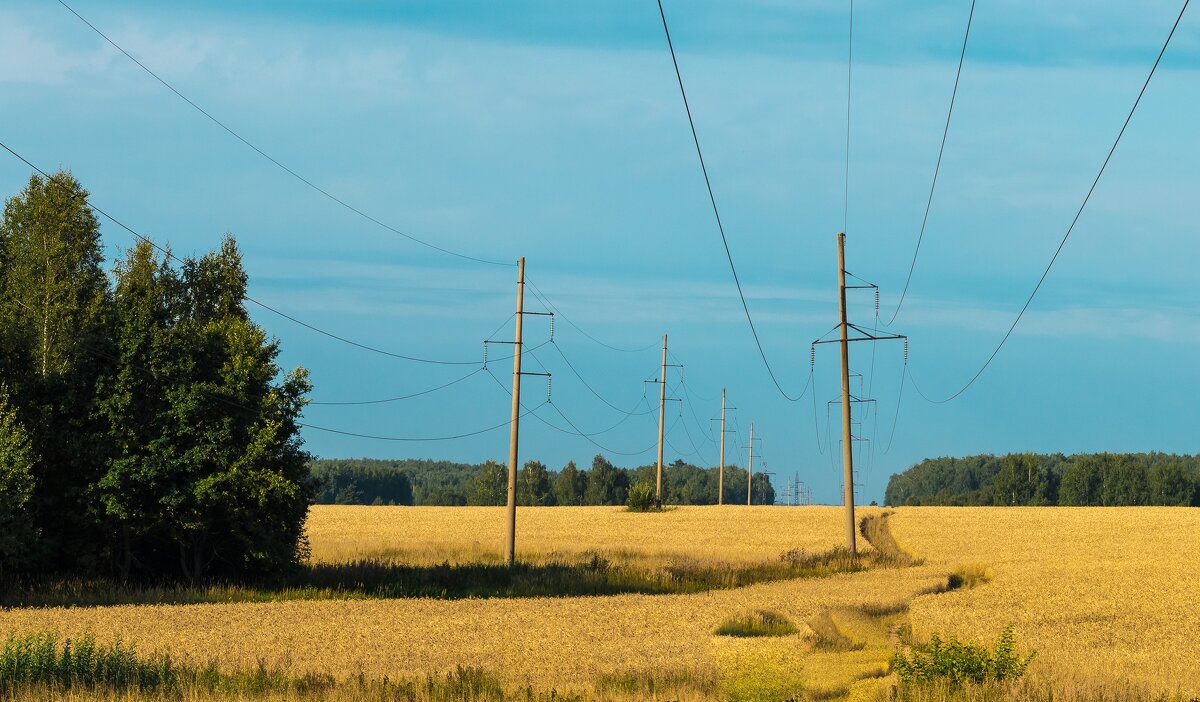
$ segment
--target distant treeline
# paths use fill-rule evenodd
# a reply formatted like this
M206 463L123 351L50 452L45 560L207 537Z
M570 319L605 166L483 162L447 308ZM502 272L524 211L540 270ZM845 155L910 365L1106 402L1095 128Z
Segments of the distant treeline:
M1146 505L1200 506L1200 456L1176 455L1164 453L1049 455L1027 453L1001 456L981 455L964 457L927 459L891 477L885 495L885 505L1050 505L1105 506Z
M316 460L311 467L313 477L320 482L317 504L434 505L502 505L507 500L507 468L496 461L468 464L416 459L392 460L360 459ZM518 503L522 505L622 505L626 503L629 489L639 482L655 480L655 465L621 469L599 455L592 460L591 469L580 470L572 460L559 471L551 471L540 461L530 460L518 471ZM718 470L698 467L679 460L664 467L664 501L668 504L699 505L717 503ZM746 471L735 466L725 466L725 503L746 504ZM776 494L766 474L753 475L753 503L772 504Z

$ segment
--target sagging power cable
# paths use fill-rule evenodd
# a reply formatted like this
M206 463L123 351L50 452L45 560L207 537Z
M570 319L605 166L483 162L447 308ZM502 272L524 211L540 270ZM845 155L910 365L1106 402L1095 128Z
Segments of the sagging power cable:
M1135 113L1189 5L1190 0L1184 0L1180 11L1114 141L1066 231L1040 277L1021 309L1000 341L981 367L966 384L952 394L944 398L934 399L923 393L909 372L909 377L918 393L929 402L936 404L944 404L957 398L973 385L990 365L1008 340L1030 306L1065 246L1095 190Z
M239 133L183 93L112 39L63 0L56 1L111 46L135 64L142 70L214 124L247 147L312 190L356 215L386 230L427 248L462 259L495 266L516 267L515 263L487 259L455 251L414 236L386 223L320 186L274 157Z
M437 365L477 365L481 362L477 360L465 361L455 361L432 359L391 352L368 344L362 343L323 329L284 312L258 300L247 294L243 299L263 309L319 334L357 348L385 356L419 363ZM84 197L84 204L94 212L102 216L130 234L138 240L148 244L168 258L180 264L185 262L168 249L139 233L111 214L95 205L89 197ZM49 181L52 176L0 140L0 147L38 173Z
M721 238L726 256L745 315L763 363L772 381L779 392L785 399L795 402L802 398L809 386L808 385L797 395L791 395L786 392L778 380L764 350L751 314L745 296L732 256L728 241L719 212L707 167L705 163L697 132L683 82L679 65L670 35L662 0L657 0L665 36L671 56L681 95L699 161L709 196L712 209Z

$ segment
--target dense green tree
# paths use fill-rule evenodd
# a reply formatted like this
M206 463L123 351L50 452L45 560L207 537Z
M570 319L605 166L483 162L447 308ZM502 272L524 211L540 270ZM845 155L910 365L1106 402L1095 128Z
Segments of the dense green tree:
M733 465L726 465L724 481L725 487L724 504L744 505L747 503L747 494L748 482L746 469Z
M716 471L699 467L678 459L664 467L664 502L668 504L685 504L692 505L715 504L717 495L716 478ZM638 468L639 476L644 472L646 479L655 480L656 464Z
M102 381L104 399L100 408L117 451L96 489L107 518L116 526L118 567L123 574L135 566L152 573L176 572L193 581L213 572L235 575L272 570L297 562L302 554L302 526L315 488L300 441L298 419L310 386L304 369L284 374L276 364L279 346L251 321L243 305L246 278L235 242L227 236L220 250L185 262L179 275L146 242L136 246L118 266L114 308L120 360L116 371Z
M109 284L102 267L103 257L97 220L87 204L87 191L66 171L45 178L35 174L20 193L6 201L0 229L0 249L5 273L0 280L0 326L5 337L0 381L9 385L11 400L29 434L36 458L34 495L30 503L43 538L48 569L81 562L96 567L103 557L104 537L88 494L99 476L107 449L103 426L94 418L95 385L112 358L107 323Z
M471 485L468 483L460 485L449 485L435 484L424 487L421 492L419 498L415 498L414 504L444 506L463 506L469 504L469 494Z
M8 405L7 389L0 385L0 576L4 575L6 569L20 569L26 565L33 552L38 532L28 505L34 490L34 479L32 473L34 465L34 455L30 441L14 410Z
M317 504L369 504L410 505L414 503L413 487L408 473L401 469L400 462L392 461L370 460L328 460L314 462L311 467L313 478L320 487L316 499ZM347 491L346 486L354 485L353 490Z
M564 468L560 470L554 480L553 489L556 505L583 505L588 479L586 471L579 471L574 461L568 461Z
M316 501L322 504L333 504L341 488L351 481L356 482L360 504L373 503L378 497L384 504L467 505L482 464L468 464L418 459L323 459L312 462L312 472L322 485ZM678 460L664 467L664 501L668 504L716 504L717 469L702 468ZM551 494L546 504L565 505L590 504L586 498L591 471L579 470L574 462L568 462L560 471L547 474L551 487ZM610 463L600 471L618 484L617 496L628 493L620 491L620 484L626 489L640 480L655 480L655 465L621 469ZM727 488L726 503L745 503L745 471L738 471L739 479L726 475L727 487L740 479L736 500L731 497L731 488ZM518 496L520 505L526 503L520 494L524 470L518 472ZM506 487L506 476L501 483ZM613 504L616 496L610 495Z
M1133 454L1115 454L1101 453L1069 456L1026 454L997 457L989 455L927 459L890 478L885 496L885 504L944 504L967 505L989 504L1136 505L1145 504L1200 505L1200 456L1182 456L1159 453Z
M517 500L519 505L532 506L549 506L555 503L550 474L545 465L539 461L533 460L526 462L518 473Z
M303 451L298 422L311 387L306 370L298 367L285 374L277 364L280 345L250 320L244 306L247 279L235 241L228 235L219 250L186 262L182 268L188 308L179 334L195 348L194 379L185 392L171 391L174 438L182 452L189 481L179 504L173 532L186 577L199 578L211 563L220 565L222 571L241 573L276 569L295 563L303 554L303 525L316 488L308 469L309 455Z
M8 333L18 335L24 362L33 377L43 381L71 379L76 372L89 365L88 354L81 349L104 327L108 282L102 267L103 257L98 223L87 203L88 192L68 172L59 172L47 178L34 174L22 192L6 201L0 232L0 248L5 266L0 311Z
M1048 505L1056 503L1057 483L1052 473L1038 456L1031 454L1016 454L1003 457L1000 462L1000 469L995 475L992 486L995 505Z
M755 473L751 479L751 500L752 504L765 505L771 505L775 503L775 492L768 475L761 473Z
M1107 506L1143 505L1148 503L1149 491L1146 470L1129 456L1110 454L1105 454L1105 462L1101 490L1101 502Z
M616 467L601 455L594 456L591 469L588 474L588 483L585 493L585 502L590 505L625 505L628 489L630 483L629 476L622 470Z
M8 568L20 562L8 540L20 537L26 558L33 533L40 533L40 560L28 569L71 571L90 576L112 569L124 576L203 578L207 575L236 576L276 570L297 563L304 553L303 525L314 490L297 422L310 386L303 368L284 373L277 364L279 345L250 320L244 305L247 279L235 241L227 236L218 251L185 261L178 271L148 243L138 244L114 269L115 289L104 271L98 224L87 202L87 191L67 172L33 177L20 193L6 201L0 229L0 386L9 388L13 412L4 407L0 430L0 559Z
M678 504L697 505L717 504L717 483L715 471L697 469L688 472L685 479L679 489Z
M507 468L493 460L489 460L481 465L473 481L469 499L470 505L490 506L505 505L507 501Z
M1193 504L1197 494L1197 486L1182 463L1177 461L1173 461L1155 465L1149 470L1148 481L1150 503L1157 505L1180 506L1188 506Z
M1080 456L1069 462L1062 476L1060 487L1060 504L1071 506L1093 506L1101 504L1101 488L1103 476L1103 469L1102 460L1095 456Z
M112 373L101 379L99 413L107 422L114 455L93 491L100 502L104 523L115 533L114 559L121 578L128 577L141 548L155 548L145 542L170 528L160 500L178 476L177 461L164 437L170 432L170 389L187 383L185 364L180 363L189 351L172 338L172 328L182 311L181 280L149 242L140 242L116 265L112 315L120 361Z
M336 492L333 503L339 505L356 505L363 504L364 496L363 492L358 488L357 483L352 480L345 484Z

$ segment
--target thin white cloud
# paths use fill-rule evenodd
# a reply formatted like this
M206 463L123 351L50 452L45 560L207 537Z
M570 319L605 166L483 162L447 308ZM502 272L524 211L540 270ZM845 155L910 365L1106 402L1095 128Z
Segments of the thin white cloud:
M1039 310L1036 301L1023 317L1013 334L1049 337L1082 337L1096 339L1132 339L1193 345L1200 345L1200 316L1193 308L1145 307L1126 305L1068 306ZM1017 310L983 306L967 302L935 305L923 300L913 300L907 305L900 324L910 327L937 327L992 334L998 339L1007 331L1016 316Z

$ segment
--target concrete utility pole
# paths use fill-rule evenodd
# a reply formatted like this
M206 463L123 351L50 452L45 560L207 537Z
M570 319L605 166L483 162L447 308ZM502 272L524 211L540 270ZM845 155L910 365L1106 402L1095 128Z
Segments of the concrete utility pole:
M663 492L662 488L663 476L664 443L665 423L666 379L668 344L668 336L664 333L663 340L662 365L660 379L660 402L657 463L656 486L656 507L661 509L663 501Z
M724 493L723 484L723 479L725 459L725 443L726 421L726 389L722 388L722 400L721 423L720 448L719 483L718 484L718 505L723 505L723 497Z
M720 458L718 488L718 505L724 505L724 480L725 454L725 438L727 433L737 433L736 431L727 429L726 418L728 410L736 410L736 407L727 405L726 394L726 389L722 387L722 407L720 419L714 418L709 421L720 421Z
M845 234L840 232L837 237L838 247L838 276L840 328L841 381L842 391L843 471L846 539L851 554L856 554L856 527L854 510L853 473L853 444L851 436L851 413L849 367L849 341L847 317L845 256L844 252Z
M518 283L515 321L514 362L512 393L512 403L508 473L506 537L505 544L505 560L508 567L514 565L515 557L515 541L517 470L520 416L521 404L520 404L523 323L523 302L525 257L520 257L518 264Z
M747 506L751 506L752 502L752 483L754 456L754 424L751 422L749 429L749 446L748 479Z
M905 340L904 362L907 366L907 336L898 334L878 335L874 329L870 332L848 321L847 306L847 289L869 289L877 291L879 286L863 281L863 285L847 285L846 279L849 274L845 265L845 232L837 234L838 256L839 319L840 339L823 339L814 340L812 357L815 364L815 345L836 342L840 345L841 366L840 371L842 392L840 402L842 410L843 494L842 501L845 508L845 529L848 549L856 555L856 524L854 510L854 494L853 449L855 440L852 431L852 403L875 402L871 399L857 398L850 393L849 342L895 340ZM853 338L849 334L851 328L857 334ZM811 502L811 490L807 494Z

